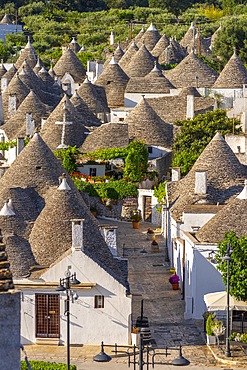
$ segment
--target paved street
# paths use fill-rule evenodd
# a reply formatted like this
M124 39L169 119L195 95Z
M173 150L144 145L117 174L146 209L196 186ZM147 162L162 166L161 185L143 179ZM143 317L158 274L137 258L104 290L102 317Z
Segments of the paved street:
M226 363L216 367L216 362L211 352L205 344L203 328L191 320L184 320L183 316L184 308L184 302L181 298L181 290L173 290L168 280L170 275L169 266L166 260L165 246L162 237L157 233L156 239L159 244L159 252L155 253L151 251L151 242L146 239L146 232L150 224L142 223L140 229L133 229L131 223L108 220L101 219L100 223L114 226L118 226L117 237L118 235L118 249L121 256L128 257L129 263L129 278L130 286L133 297L133 324L141 312L141 302L143 299L144 315L148 317L151 333L152 342L157 347L163 348L167 346L177 348L182 344L183 352L183 356L188 359L192 364L188 367L192 370L205 369L220 369L247 368L246 362L239 362L240 366L233 363ZM77 364L79 370L115 369L116 367L120 370L128 368L127 357L119 357L115 358L109 363L96 363L92 361L93 356L100 352L100 346L86 346L71 347L71 363ZM66 362L66 347L32 345L25 347L29 359L38 359L62 362ZM178 356L178 350L171 350L167 358L162 357L162 362L168 363L165 365L156 365L155 370L164 370L177 369L173 365L168 365L170 361ZM111 348L106 348L105 352L112 356ZM134 369L133 363L130 369ZM160 356L157 360L161 360Z

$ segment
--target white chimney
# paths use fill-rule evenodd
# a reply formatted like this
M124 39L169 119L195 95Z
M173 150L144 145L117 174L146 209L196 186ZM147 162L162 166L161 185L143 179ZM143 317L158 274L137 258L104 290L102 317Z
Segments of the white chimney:
M172 169L171 176L171 180L174 181L179 181L181 178L181 171L180 167L173 167Z
M187 106L186 115L186 119L193 119L194 117L194 96L192 95L187 95Z
M114 43L114 33L115 32L111 31L110 38L110 45L113 45Z
M24 148L24 138L22 137L18 137L17 140L17 157Z
M6 89L8 85L8 79L6 77L2 77L1 80L1 93L3 93Z
M207 194L207 171L196 171L195 174L195 194L199 194L204 195L202 194Z
M15 113L17 109L17 99L16 94L12 94L14 95L9 95L8 100L8 118L12 117Z
M47 118L42 118L41 121L41 129L43 127L46 122Z
M28 136L32 136L34 132L35 128L35 124L33 119L32 121L32 113L27 113L26 116L26 135Z
M72 224L72 251L83 251L83 223L84 219L73 219L71 220Z

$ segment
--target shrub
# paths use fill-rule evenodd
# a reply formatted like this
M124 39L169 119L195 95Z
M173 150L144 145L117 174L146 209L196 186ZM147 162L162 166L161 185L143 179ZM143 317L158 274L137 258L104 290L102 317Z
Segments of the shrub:
M213 331L213 327L216 315L214 314L216 313L210 313L212 314L208 315L206 323L206 331L207 335L212 336L214 335Z
M66 370L68 365L59 363L52 362L48 362L40 361L33 360L29 361L29 362L32 368L32 370ZM28 370L28 367L25 361L21 361L21 370ZM76 366L74 365L70 365L70 369L72 370L76 370Z

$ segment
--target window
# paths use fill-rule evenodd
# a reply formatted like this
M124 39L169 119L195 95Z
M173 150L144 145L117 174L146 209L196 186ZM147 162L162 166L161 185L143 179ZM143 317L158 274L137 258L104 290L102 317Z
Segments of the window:
M148 147L148 153L151 154L153 153L153 148L152 147Z
M96 295L95 297L94 308L104 308L104 296L100 295Z
M89 168L89 175L92 176L96 176L96 168Z

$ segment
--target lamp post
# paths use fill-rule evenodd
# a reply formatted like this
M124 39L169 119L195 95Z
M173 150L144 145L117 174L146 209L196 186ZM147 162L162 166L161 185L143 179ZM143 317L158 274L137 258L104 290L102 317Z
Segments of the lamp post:
M230 241L227 248L225 257L223 258L227 263L227 301L226 320L226 343L225 356L227 357L231 357L230 346L229 338L230 334L230 296L229 292L230 288L230 281L229 277L230 273L230 264L232 251Z
M76 285L80 284L80 281L76 279L76 273L71 274L73 273L70 272L71 266L68 266L67 270L65 273L65 278L60 278L60 282L56 289L56 291L61 292L66 291L65 310L64 314L67 316L67 370L70 370L70 299L73 303L74 300L78 299L78 295L74 292L71 289L71 285Z

